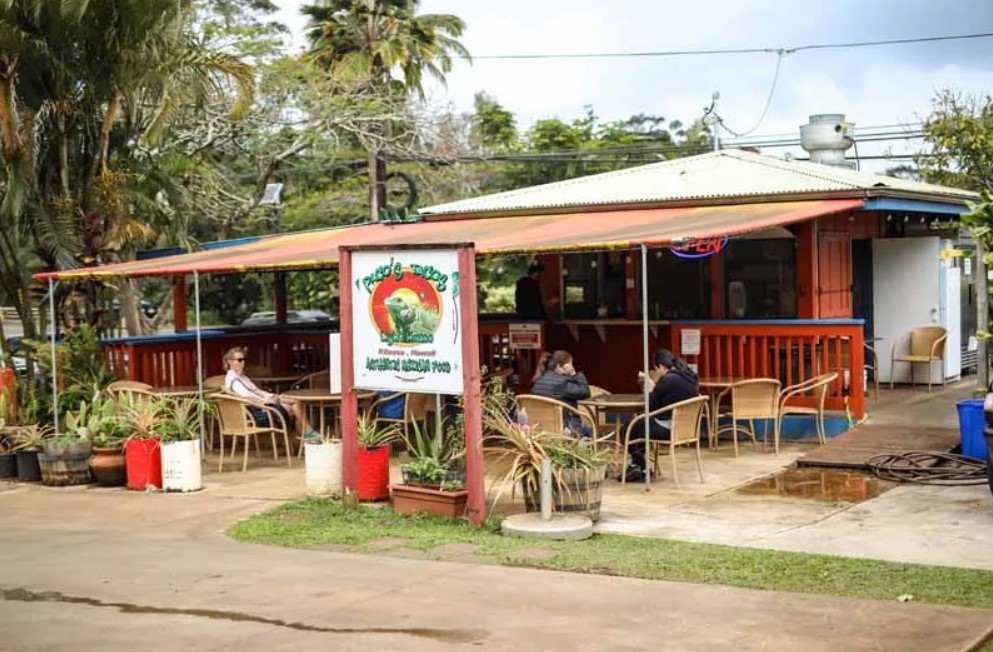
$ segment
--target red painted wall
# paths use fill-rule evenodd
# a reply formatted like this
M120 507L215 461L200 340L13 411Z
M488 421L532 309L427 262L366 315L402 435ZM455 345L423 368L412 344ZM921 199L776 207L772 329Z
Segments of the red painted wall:
M601 386L614 393L629 393L641 391L636 382L643 358L642 329L636 322L623 325L605 325L606 342L602 341L593 326L585 325L576 326L580 340L575 339L566 325L554 324L548 328L548 350L564 349L573 355L576 369L584 372L590 384ZM649 332L649 355L653 354L658 348L669 348L670 326L662 325L657 328L657 337Z

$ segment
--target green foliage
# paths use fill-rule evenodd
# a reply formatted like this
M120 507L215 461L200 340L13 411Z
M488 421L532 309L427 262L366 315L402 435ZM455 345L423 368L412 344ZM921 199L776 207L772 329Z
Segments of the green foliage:
M266 294L265 290L272 286L272 275L261 275L256 273L238 274L210 275L204 279L201 285L201 303L202 309L212 312L221 323L234 325L238 324L253 313L262 310L263 298ZM192 301L187 304L192 310Z
M978 191L985 190L993 191L993 115L993 98L988 96L982 99L944 89L932 102L932 111L922 127L927 148L915 160L925 181Z
M212 405L197 398L174 398L162 402L158 413L159 419L152 425L152 432L161 439L162 443L195 440L199 440L202 420L208 417L214 409Z
M365 414L360 414L357 420L358 442L361 447L372 449L387 445L399 437L399 427L395 424L381 424L375 417Z
M226 534L241 542L308 548L331 544L351 546L354 553L383 553L371 543L386 537L402 537L407 548L421 550L429 559L444 559L437 549L444 544L467 543L475 545L475 556L483 563L656 580L699 583L808 594L833 595L891 601L904 594L913 594L916 602L993 609L993 572L761 549L612 534L597 534L589 540L564 542L543 540L541 546L555 553L543 559L527 553L535 546L533 540L500 535L498 519L493 519L484 527L474 527L463 521L427 515L399 516L388 510L365 506L354 509L335 501L311 500L284 505L231 526Z
M117 399L112 396L96 392L89 401L80 402L77 410L68 412L65 417L64 432L59 435L66 441L75 441L90 440L97 446L108 447L121 445L126 437L128 428L120 409Z

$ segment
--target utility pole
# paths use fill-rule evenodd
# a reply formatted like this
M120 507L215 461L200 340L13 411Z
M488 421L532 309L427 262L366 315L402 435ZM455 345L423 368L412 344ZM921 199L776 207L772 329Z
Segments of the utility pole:
M717 112L717 107L719 96L719 91L714 91L712 95L712 103L710 107L705 113L704 122L711 127L713 144L713 150L715 153L720 151L720 118Z
M375 222L379 220L381 211L386 207L386 162L381 149L377 149L374 153L371 154L369 164L371 221Z

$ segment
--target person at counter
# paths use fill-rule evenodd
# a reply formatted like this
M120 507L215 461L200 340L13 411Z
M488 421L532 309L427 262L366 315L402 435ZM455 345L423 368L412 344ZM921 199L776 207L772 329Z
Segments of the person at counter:
M527 275L522 277L517 281L515 291L515 311L522 319L545 319L545 310L542 292L538 277L543 270L543 266L537 261L533 261L528 268Z
M260 389L244 372L245 366L245 350L239 347L233 347L225 353L223 359L226 370L224 388L231 393L277 411L281 414L286 423L303 441L320 440L320 435L309 425L303 403ZM271 427L269 413L260 407L250 405L247 406L255 424L260 427Z
M638 371L638 383L648 383L650 412L699 395L698 378L696 374L682 359L678 358L668 350L663 349L656 352L653 359L654 369L657 375L657 380L653 382L651 378L646 378L644 372ZM642 482L645 477L646 453L645 441L638 441L629 445L628 450L630 458L628 468L624 470L626 482ZM668 440L671 434L671 418L664 413L650 419L649 437L654 440ZM644 440L645 418L637 422L632 429L631 439Z
M557 350L547 360L545 372L538 378L531 389L531 393L537 395L561 401L574 408L578 408L578 401L590 397L590 388L584 374L574 368L572 355L566 351ZM567 412L564 416L565 425L573 432L588 437L592 435L592 431L577 415Z

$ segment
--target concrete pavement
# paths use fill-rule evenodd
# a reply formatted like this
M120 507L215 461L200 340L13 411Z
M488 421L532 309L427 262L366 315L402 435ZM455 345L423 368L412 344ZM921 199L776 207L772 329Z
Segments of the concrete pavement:
M56 489L0 484L0 648L17 652L32 650L186 650L383 650L679 650L692 652L738 650L885 650L947 652L965 650L993 627L993 613L985 611L620 578L245 545L227 539L221 532L232 522L273 505L264 486L247 496L234 485L190 495L149 495L97 489Z

